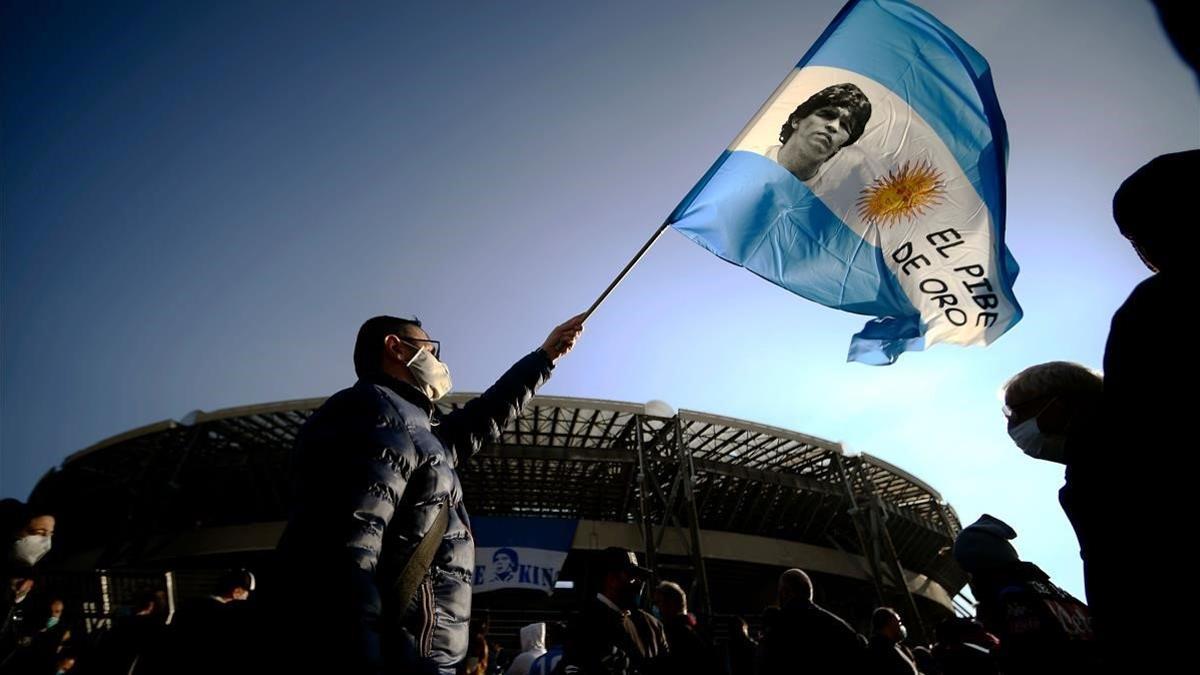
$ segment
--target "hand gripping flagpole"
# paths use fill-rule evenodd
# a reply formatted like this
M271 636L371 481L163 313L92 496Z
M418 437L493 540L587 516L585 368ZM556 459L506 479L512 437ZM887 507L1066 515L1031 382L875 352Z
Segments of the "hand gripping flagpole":
M585 322L600 305L629 273L632 269L644 256L651 247L670 226L670 222L664 222L645 243L619 274L583 315L581 319Z

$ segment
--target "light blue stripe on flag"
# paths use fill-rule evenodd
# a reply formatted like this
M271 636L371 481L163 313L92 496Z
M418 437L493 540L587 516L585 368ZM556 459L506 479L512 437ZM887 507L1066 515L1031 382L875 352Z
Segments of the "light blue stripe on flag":
M903 351L921 349L928 343L988 344L1017 322L1022 313L1010 289L1019 269L1004 244L1004 175L1008 140L986 62L975 50L926 12L900 0L856 0L847 5L768 103L674 211L669 221L676 229L715 254L797 294L831 307L877 317L852 339L849 359L874 364L892 363ZM805 108L797 105L823 88L836 89L848 85L869 100L870 118L854 137L823 162L815 175L785 166L785 146L799 147L807 127L791 123L793 139L783 140L782 127L793 122ZM913 204L896 205L893 197L923 190Z

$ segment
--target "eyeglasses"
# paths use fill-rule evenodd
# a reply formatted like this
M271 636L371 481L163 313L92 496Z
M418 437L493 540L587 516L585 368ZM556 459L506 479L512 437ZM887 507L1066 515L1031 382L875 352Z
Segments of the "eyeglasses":
M424 339L412 337L400 337L399 339L418 349L425 349L431 352L434 357L440 359L440 341L429 339ZM424 345L431 345L431 347L427 347ZM422 343L420 344L412 344L414 343Z
M1058 397L1054 395L1043 395L1011 406L1005 405L1002 410L1006 418L1011 420L1018 411L1023 409L1028 410L1032 409L1032 405L1042 401L1047 401L1045 405L1041 407L1033 417L1036 417L1046 410Z

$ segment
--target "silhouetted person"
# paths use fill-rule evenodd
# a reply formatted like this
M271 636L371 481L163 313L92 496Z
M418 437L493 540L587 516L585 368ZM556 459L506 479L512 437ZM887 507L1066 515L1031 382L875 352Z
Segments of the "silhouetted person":
M782 574L778 583L779 611L768 627L760 645L760 655L757 673L761 675L798 672L825 673L853 672L860 666L867 642L842 619L813 603L813 583L801 569L789 569Z
M726 646L726 660L728 669L731 675L753 675L755 667L755 657L759 644L751 637L750 626L744 618L739 616L728 618L728 642Z
M933 653L942 675L1000 675L999 664L999 640L988 632L979 622L969 618L954 617L943 621L935 629L935 642Z
M600 590L571 623L563 663L563 671L585 675L642 675L653 672L659 657L669 652L663 625L649 613L638 608L638 599L653 572L638 565L635 553L626 549L611 547L602 551L599 562L602 575Z
M1007 675L1048 675L1072 672L1091 673L1100 672L1100 659L1088 607L1052 583L1047 575L1033 563L1021 561L1009 542L1017 533L1004 522L986 514L963 530L956 539L953 553L960 566L971 575L970 586L978 603L977 614L984 627L999 638L1001 671Z
M172 672L201 674L218 673L225 675L250 671L259 665L254 661L263 646L255 644L255 636L262 634L248 601L256 585L254 575L244 569L223 574L211 595L185 603L172 622L170 642L173 647L169 655L172 662Z
M1200 77L1200 43L1195 16L1195 0L1153 0L1165 32L1180 58Z
M1147 654L1146 641L1173 643L1186 638L1179 626L1152 626L1147 617L1169 615L1176 603L1169 593L1148 592L1125 579L1128 572L1143 567L1149 554L1145 546L1172 541L1186 525L1185 516L1191 510L1192 475L1195 465L1189 447L1194 412L1189 391L1197 376L1191 357L1175 348L1187 331L1180 322L1180 308L1191 304L1190 260L1196 243L1195 214L1189 199L1200 171L1200 150L1158 156L1124 181L1113 199L1114 220L1154 275L1139 284L1113 317L1104 358L1104 452L1100 455L1090 499L1079 507L1094 534L1087 544L1089 602L1093 603L1101 642L1120 668L1143 668L1158 651ZM1192 568L1173 556L1163 556L1157 573L1166 578L1183 578Z
M19 659L28 655L18 655L18 650L25 651L31 642L28 632L32 629L27 624L27 600L35 585L35 566L51 548L56 519L44 511L30 506L16 499L2 499L0 503L0 670L20 665Z
M707 638L698 631L696 617L688 611L686 592L677 583L663 580L655 589L654 602L665 630L669 653L664 659L660 672L669 673L692 673L696 675L721 675L725 673L722 660Z
M88 660L87 672L108 675L126 675L132 671L138 675L145 673L149 675L165 672L164 658L170 655L165 653L163 641L167 629L165 608L160 605L156 593L151 591L138 594L128 615L117 617L112 628L100 637L98 648L93 659Z
M891 608L882 607L876 609L872 616L872 630L864 675L919 675L913 655L901 642L907 638L907 631L899 614Z
M1110 524L1095 515L1111 496L1096 472L1107 460L1107 426L1104 421L1102 408L1104 383L1100 375L1082 365L1066 362L1049 362L1026 368L1005 384L1004 396L1008 433L1016 445L1027 455L1036 459L1065 465L1065 483L1059 492L1060 504L1075 530L1084 564L1085 585L1089 603L1094 603L1089 556L1095 536L1103 537Z

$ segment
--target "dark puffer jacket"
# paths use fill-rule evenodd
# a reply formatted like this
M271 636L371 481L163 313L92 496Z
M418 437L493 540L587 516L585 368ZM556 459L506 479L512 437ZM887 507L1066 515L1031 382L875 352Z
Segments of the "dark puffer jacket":
M341 663L342 672L421 672L414 662L423 656L443 674L453 673L467 648L475 546L456 468L489 440L493 440L551 374L552 362L540 349L520 360L483 394L442 417L416 388L386 377L364 380L334 395L316 411L298 435L292 460L293 510L279 547L284 589L280 602L291 650L303 660ZM398 574L398 561L405 561L434 523L439 504L449 504L449 521L430 573L405 609L389 606L388 590Z

